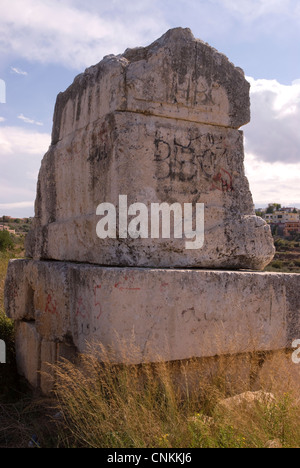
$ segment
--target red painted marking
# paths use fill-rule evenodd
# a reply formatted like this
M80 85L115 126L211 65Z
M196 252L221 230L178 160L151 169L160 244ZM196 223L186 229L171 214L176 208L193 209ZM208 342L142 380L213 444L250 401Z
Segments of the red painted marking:
M76 316L81 316L82 318L86 318L87 314L86 312L86 308L84 304L83 303L83 298L81 297L80 296L77 302Z
M47 299L47 301L45 309L45 313L49 313L53 315L58 315L57 308L57 303L55 299L53 301L52 295L50 294L48 294Z
M95 307L99 307L99 313L96 317L96 318L98 321L103 313L102 307L100 302L96 302L97 298L97 290L99 290L101 289L101 285L98 285L94 287L94 303Z
M160 286L160 290L162 293L165 289L165 288L169 286L169 283L162 282Z
M119 282L114 285L114 287L120 291L140 291L141 289L142 288L134 287L126 287L123 283ZM127 281L130 279L130 277L126 276L125 276L124 280ZM131 276L132 281L133 279L134 281L134 276Z
M9 289L9 293L12 299L15 299L18 295L18 290L16 286L10 286Z
M217 184L212 183L211 190L216 189L225 192L234 191L232 183L232 178L231 174L227 171L221 167L220 172L219 172L213 177L213 181Z

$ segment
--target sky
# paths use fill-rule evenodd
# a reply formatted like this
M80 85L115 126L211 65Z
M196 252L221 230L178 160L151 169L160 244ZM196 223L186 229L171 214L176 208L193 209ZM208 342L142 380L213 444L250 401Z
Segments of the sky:
M207 42L228 57L230 61L244 70L247 79L251 85L251 122L242 128L245 138L245 167L256 207L263 207L272 202L280 203L285 206L300 206L300 0L126 0L0 0L0 214L21 217L33 216L37 178L42 158L49 146L54 106L57 94L69 86L77 74L81 73L88 67L97 63L106 55L123 53L126 48L149 45L169 29L175 27L189 27L195 36Z

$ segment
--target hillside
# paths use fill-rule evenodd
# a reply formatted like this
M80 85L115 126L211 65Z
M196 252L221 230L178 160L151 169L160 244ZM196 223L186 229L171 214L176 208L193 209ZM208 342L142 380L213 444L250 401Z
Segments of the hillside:
M294 273L300 273L300 242L285 240L279 237L275 237L276 254L273 261L266 267L265 271L277 272Z

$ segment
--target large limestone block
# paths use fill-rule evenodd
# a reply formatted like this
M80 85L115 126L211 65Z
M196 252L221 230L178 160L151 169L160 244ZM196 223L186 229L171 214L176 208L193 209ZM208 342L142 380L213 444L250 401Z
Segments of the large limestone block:
M118 113L95 126L91 124L86 130L76 133L72 139L66 139L49 152L43 161L38 190L35 232L31 234L31 248L28 253L35 258L46 258L94 263L105 265L199 267L244 268L260 269L267 264L275 252L269 229L262 219L254 216L252 199L243 166L243 135L237 130L198 124L188 124L160 118L154 120L139 114ZM201 249L187 250L185 236L180 239L151 239L151 204L164 202L169 204L204 203L204 244ZM145 239L98 239L95 228L100 217L96 216L96 207L104 201L119 207L119 194L128 195L128 206L136 202L144 203L148 208L149 237ZM94 147L99 131L103 126L104 140ZM128 215L128 222L134 217Z
M15 335L16 349L16 357L19 375L24 376L33 387L40 387L40 373L39 375L41 360L41 340L33 322L28 322L23 321L17 322Z
M195 38L189 29L176 28L169 31L159 39L146 48L127 49L123 55L109 55L98 64L87 69L84 74L77 76L73 84L65 92L58 95L55 111L52 138L53 144L75 131L86 127L87 123L95 122L109 113L116 111L145 113L151 115L238 128L250 121L249 100L249 84L244 78L243 71L233 66L226 57L202 41Z
M36 259L48 259L86 262L103 265L162 267L183 267L263 269L273 257L275 251L269 227L262 219L255 216L252 198L244 170L243 134L236 128L249 121L249 86L240 69L235 68L227 59L209 46L194 38L189 30L176 29L169 32L149 47L129 50L122 56L110 56L78 77L67 91L58 96L54 119L52 144L43 161L39 177L34 227L27 240L27 255ZM175 238L172 225L170 238L151 238L151 204L179 203L184 215L184 204L204 204L204 244L193 250L186 249L185 231L180 238ZM100 218L95 213L100 203L112 203L118 209L120 195L127 196L128 206L137 202L146 205L149 213L147 238L122 238L117 228L117 239L99 239L95 231Z
M30 324L30 334L17 334L17 341L23 344L24 336L31 340L33 348L32 359L36 359L37 343L56 343L61 350L67 347L71 351L87 352L91 344L101 344L112 350L118 362L125 362L126 348L135 347L135 354L127 357L136 363L161 359L169 361L253 352L271 351L290 348L294 340L300 338L300 276L296 274L284 274L222 271L132 268L110 268L70 263L50 262L27 260L17 260L10 263L7 276L5 302L7 315L16 320L22 330L27 328L27 312L21 300L25 290L29 289L33 297L34 310ZM28 353L29 345L17 345L21 352ZM60 321L59 316L69 315L69 320ZM28 362L25 355L19 362ZM53 281L49 285L49 273Z

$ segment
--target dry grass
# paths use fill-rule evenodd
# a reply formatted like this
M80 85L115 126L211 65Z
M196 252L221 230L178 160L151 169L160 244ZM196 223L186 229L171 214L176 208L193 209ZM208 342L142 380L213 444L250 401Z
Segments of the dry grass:
M8 319L5 315L4 310L4 287L5 279L8 263L10 258L9 254L0 252L0 339L4 341L6 345L6 364L0 364L0 398L12 396L17 385L17 376L15 359L14 340L14 328L13 321Z
M51 372L55 370L57 381L54 398L50 400L29 393L13 403L0 404L0 447L26 447L30 444L39 447L137 448L264 448L271 440L285 448L300 447L300 429L299 425L300 411L299 401L289 392L274 391L275 398L259 401L254 404L236 404L226 407L220 403L228 396L229 389L225 374L219 372L212 381L200 374L196 375L197 362L144 364L139 366L113 364L108 361L100 363L99 356L88 354L81 357L80 361L75 364L65 361L51 367ZM194 365L196 370L191 380L186 370L192 371Z
M262 448L271 440L277 439L283 447L300 447L300 430L299 426L300 406L288 393L278 393L273 401L263 401L251 406L244 405L225 411L220 409L219 402L227 396L226 376L219 373L211 383L199 373L192 385L187 376L185 364L178 364L174 373L174 364L161 362L154 365L146 364L139 366L124 365L120 366L110 363L111 357L100 365L98 356L90 354L82 356L79 366L66 361L54 367L57 376L56 395L60 410L64 416L64 430L69 433L68 446L102 448ZM198 363L189 362L191 366ZM103 361L103 350L100 357Z
M29 447L36 448L40 447L45 448L55 448L60 446L60 441L58 423L55 418L56 410L53 400L48 399L33 395L29 392L25 393L24 392L19 395L18 400L10 403L0 403L0 448L27 448Z
M64 361L49 369L56 374L57 382L54 400L49 400L25 391L15 379L14 362L4 368L11 374L5 376L5 385L0 380L0 447L27 447L28 445L45 447L154 448L264 448L270 440L276 440L284 447L300 447L300 406L298 397L299 381L295 378L296 368L291 366L290 357L280 356L270 361L257 385L267 391L272 391L276 400L249 406L237 407L221 412L219 402L228 396L246 391L251 383L244 372L248 367L252 367L252 385L256 379L261 357L245 353L238 365L233 357L221 358L211 363L212 373L199 371L199 362L145 364L140 366L116 365L112 356L102 349L101 356L94 353L83 356L77 365ZM0 336L12 332L12 324L3 314L3 287L9 255L0 256ZM13 388L14 396L12 401L1 399L1 391L5 387L10 397ZM56 413L63 415L61 421L54 418Z
M0 252L0 314L4 314L4 286L6 273L8 264L10 259L9 255L5 253L5 254Z

